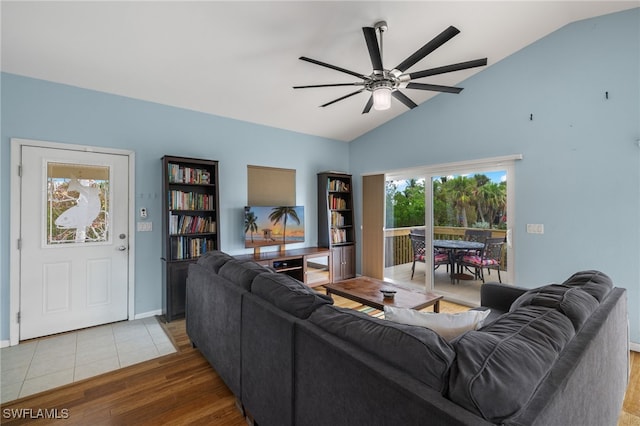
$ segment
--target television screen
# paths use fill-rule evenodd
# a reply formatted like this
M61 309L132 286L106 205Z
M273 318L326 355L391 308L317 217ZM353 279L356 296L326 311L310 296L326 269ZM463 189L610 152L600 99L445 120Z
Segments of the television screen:
M249 248L296 243L304 242L304 206L246 206L244 216L245 247Z

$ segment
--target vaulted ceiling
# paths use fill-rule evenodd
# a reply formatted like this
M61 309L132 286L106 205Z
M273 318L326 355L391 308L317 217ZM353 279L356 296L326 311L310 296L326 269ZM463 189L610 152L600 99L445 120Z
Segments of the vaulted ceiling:
M408 70L415 71L486 57L491 65L571 22L639 6L637 1L497 1L376 1L284 1L106 2L76 1L60 2L2 1L2 71L159 103L328 138L349 141L409 110L395 99L390 110L361 114L369 95L362 93L323 108L323 104L353 91L351 87L291 89L295 85L354 82L359 79L337 71L299 60L299 56L306 56L367 75L371 73L371 63L361 28L384 19L389 25L384 35L383 58L385 68L392 68L452 24L462 32ZM485 67L422 78L419 82L442 85L456 85ZM405 89L404 93L419 105L439 93ZM464 102L463 90L459 95L443 94Z

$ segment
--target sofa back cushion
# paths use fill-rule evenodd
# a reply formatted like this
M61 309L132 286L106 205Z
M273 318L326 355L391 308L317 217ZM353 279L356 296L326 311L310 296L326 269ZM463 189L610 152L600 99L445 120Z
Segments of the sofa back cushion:
M491 422L500 423L519 412L532 397L539 385L544 380L560 353L576 333L570 319L556 309L540 306L523 306L503 315L495 321L478 330L468 332L451 342L456 352L456 357L451 369L448 395L451 400Z
M574 327L575 331L579 331L592 313L598 306L598 302L595 298L585 291L578 287L572 287L564 285L552 284L528 291L513 302L510 311L513 311L523 306L541 306L556 309L570 319Z
M264 299L279 308L299 318L304 319L308 318L311 313L320 306L333 303L331 297L319 293L306 286L301 282L286 274L274 273L258 274L253 281L251 287L251 292Z
M233 260L233 257L228 254L221 251L215 250L207 252L198 259L197 263L207 269L211 272L217 274L221 266L225 264L228 260Z
M455 357L455 353L449 343L432 330L420 326L406 325L376 318L360 312L350 309L327 305L319 308L311 314L308 320L330 333L344 340L349 341L397 368L410 374L436 391L443 392L447 385L449 369Z
M252 283L256 276L262 273L271 273L271 270L252 261L242 262L235 260L229 260L221 266L218 272L219 275L234 283L239 285L246 290L250 291Z
M590 294L600 302L606 297L613 287L613 283L609 276L599 271L593 270L587 270L585 271L577 272L567 279L563 284L567 286L576 286Z

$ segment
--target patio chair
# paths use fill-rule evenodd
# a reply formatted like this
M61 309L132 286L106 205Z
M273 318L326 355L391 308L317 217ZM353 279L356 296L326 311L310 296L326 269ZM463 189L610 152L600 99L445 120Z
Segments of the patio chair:
M467 254L463 256L458 260L458 264L463 267L474 268L476 272L476 276L479 276L483 283L485 282L483 269L487 269L489 271L493 269L497 270L500 284L501 280L500 272L502 256L502 251L504 244L504 238L487 238L483 249L480 255L476 254Z
M491 237L491 231L483 229L465 229L463 240L468 241L484 243L486 239ZM462 273L464 268L460 265L462 257L466 256L475 255L481 256L481 250L462 250L456 252L456 263L458 264L459 272ZM475 275L477 280L478 275L477 270Z
M425 235L411 232L409 236L412 245L413 253L413 259L411 279L413 279L416 262L420 262L425 263L425 253L426 249L425 240ZM447 264L447 271L450 263L449 254L440 252L434 250L433 254L434 258L433 265L434 263L434 270L438 268L440 265Z
M465 229L464 238L465 241L469 241L478 242L484 243L486 239L491 237L491 231L482 229ZM476 254L480 255L481 253L478 251ZM472 254L468 252L464 254Z

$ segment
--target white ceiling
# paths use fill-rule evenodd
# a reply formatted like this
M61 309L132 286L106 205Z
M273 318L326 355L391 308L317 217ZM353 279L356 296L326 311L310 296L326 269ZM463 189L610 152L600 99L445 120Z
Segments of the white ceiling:
M294 85L354 82L359 80L346 74L298 60L298 56L305 56L365 74L371 73L371 64L361 28L385 19L390 27L384 34L383 61L391 69L451 24L462 32L407 71L415 71L479 58L488 57L489 66L570 22L640 6L636 0L623 2L609 1L408 1L352 1L290 1L284 2L208 1L182 2L2 1L2 71L189 109L337 140L349 141L409 110L394 99L390 110L361 114L369 94L359 94L325 108L318 106L353 91L352 87L293 90ZM424 83L454 85L487 67L419 79ZM420 105L436 93L405 89L404 93ZM464 102L464 90L460 95L444 94Z

